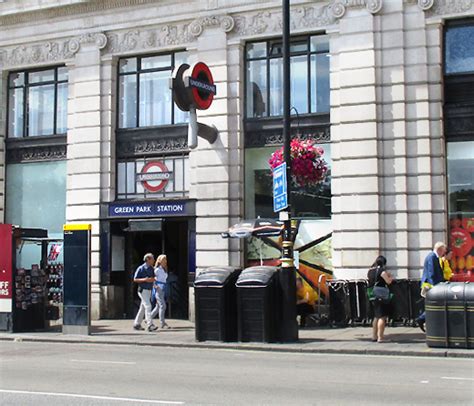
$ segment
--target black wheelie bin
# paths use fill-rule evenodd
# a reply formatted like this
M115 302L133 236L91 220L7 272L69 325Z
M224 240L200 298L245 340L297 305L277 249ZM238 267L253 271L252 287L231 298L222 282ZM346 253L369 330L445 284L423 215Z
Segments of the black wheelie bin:
M447 282L438 284L428 291L425 302L426 320L426 342L429 347L474 348L474 284L467 282L457 282L451 283Z
M225 341L223 342L237 341L237 303L235 283L240 272L238 268L224 266L220 267L216 267L207 268L199 274L194 281L195 303L195 335L197 341Z
M256 266L254 267L246 268L240 275L236 283L237 288L238 308L238 339L242 342L274 342L278 341L279 321L278 323L280 301L278 277L278 272L279 268L270 266Z

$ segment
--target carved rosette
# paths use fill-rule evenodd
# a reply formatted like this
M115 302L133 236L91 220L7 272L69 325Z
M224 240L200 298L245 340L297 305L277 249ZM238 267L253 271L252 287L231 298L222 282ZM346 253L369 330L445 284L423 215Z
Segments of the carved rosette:
M227 16L213 16L200 18L193 21L189 26L189 30L191 34L195 37L200 36L206 27L220 27L223 31L227 33L233 30L235 23L234 19L230 16L226 15Z
M331 7L331 11L333 15L336 19L339 19L343 17L346 11L345 5L341 2L340 1L336 1Z
M426 11L432 8L434 4L434 0L418 0L418 5L421 10Z
M366 0L366 7L368 11L372 14L377 14L382 8L382 0Z

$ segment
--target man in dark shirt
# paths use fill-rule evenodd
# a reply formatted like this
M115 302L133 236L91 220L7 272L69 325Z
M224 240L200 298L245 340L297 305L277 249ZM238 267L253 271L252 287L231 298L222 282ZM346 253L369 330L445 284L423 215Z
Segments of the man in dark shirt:
M153 331L158 328L152 323L151 312L152 309L151 304L151 295L153 283L155 278L154 271L154 255L148 252L144 257L144 263L138 267L134 275L134 282L138 284L138 296L140 297L141 301L140 307L135 319L133 328L136 330L142 330L141 324L145 316L148 331Z

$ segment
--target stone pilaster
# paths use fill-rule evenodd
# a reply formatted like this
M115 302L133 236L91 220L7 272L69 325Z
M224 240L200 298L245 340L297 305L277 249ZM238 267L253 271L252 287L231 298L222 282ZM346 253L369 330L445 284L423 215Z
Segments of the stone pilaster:
M339 31L331 34L330 43L331 63L330 67L331 99L331 140L332 174L333 248L333 263L336 277L344 278L362 276L378 254L380 245L379 188L378 134L376 92L376 68L375 17L365 10L354 10L347 13L339 22Z
M241 255L240 241L222 239L220 233L227 230L230 224L237 221L241 213L243 168L241 154L242 148L240 122L240 103L238 87L241 80L241 70L239 60L241 50L239 46L227 47L226 27L211 27L200 33L192 57L194 61L203 60L210 66L217 88L217 94L209 110L197 113L199 121L209 125L215 125L220 133L217 141L212 145L200 138L198 148L190 153L191 175L191 198L197 198L196 213L196 262L198 270L212 265L240 265Z
M100 248L99 207L101 199L101 172L106 171L106 167L110 165L110 159L103 152L101 123L105 122L103 118L111 111L101 112L102 91L104 85L101 80L107 66L101 67L101 50L105 45L105 36L98 34L94 36L88 36L81 38L81 45L72 62L69 66L70 77L69 88L67 154L67 177L66 218L67 222L92 223L91 262L92 269L91 276L91 301L92 319L100 319Z

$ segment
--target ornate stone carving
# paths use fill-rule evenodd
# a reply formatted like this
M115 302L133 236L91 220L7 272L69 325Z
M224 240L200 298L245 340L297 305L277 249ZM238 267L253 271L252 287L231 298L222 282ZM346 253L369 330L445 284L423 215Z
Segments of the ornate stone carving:
M213 16L200 18L192 22L189 26L189 32L195 37L199 37L202 33L204 28L209 27L220 27L225 33L232 31L235 25L234 19L230 16Z
M418 6L419 6L421 10L426 11L433 7L434 3L434 0L418 0Z
M0 50L0 54L3 54L5 64L11 67L48 62L61 61L73 58L76 53L80 50L81 44L92 43L96 45L99 49L103 49L107 43L107 37L102 33L89 33L71 39L60 41L51 41L41 44L24 45L8 49Z
M166 25L158 28L145 31L133 30L126 32L115 33L107 34L107 44L104 50L109 53L117 53L126 52L134 50L153 48L185 44L191 42L194 38L189 29L189 24L180 24L176 25Z
M339 1L336 1L331 7L331 11L334 17L338 19L343 17L346 11L346 9L343 3Z
M275 129L277 130L263 131L247 131L245 134L245 148L271 146L278 146L283 144L283 136L282 129ZM319 126L317 127L307 128L301 129L295 132L297 137L303 140L309 139L316 142L330 142L330 130L329 126Z
M78 40L80 44L92 44L96 45L99 49L103 49L106 47L107 43L107 38L105 34L103 33L86 33L88 34L81 35Z
M4 50L5 65L12 66L26 65L54 61L58 61L72 58L76 54L80 47L79 41L75 38L70 40L60 41L52 41L41 44L38 44L27 46L22 45L11 49Z
M117 141L117 157L128 157L146 155L167 152L176 152L186 150L188 149L187 144L187 136L179 136L177 137L167 137L152 139L133 140L119 139Z
M433 6L429 11L431 14L438 15L461 13L468 11L472 9L474 4L474 0L437 0Z
M58 145L42 146L27 147L11 149L7 149L6 154L6 161L9 163L34 162L41 161L45 161L62 160L66 159L66 153L67 147L63 143Z
M370 13L375 14L381 10L382 6L382 0L336 0L329 4L324 5L292 7L290 25L293 30L308 28L323 27L333 24L338 19L343 17L347 9L365 7ZM250 13L234 17L235 23L235 27L234 31L235 35L244 36L256 35L276 32L281 33L282 25L282 17L280 9L255 13Z

